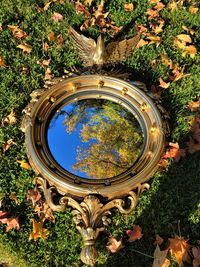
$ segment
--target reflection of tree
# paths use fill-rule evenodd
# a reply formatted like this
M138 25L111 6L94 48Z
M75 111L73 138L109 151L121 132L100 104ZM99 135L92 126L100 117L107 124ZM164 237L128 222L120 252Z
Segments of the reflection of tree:
M83 125L80 134L81 139L85 144L81 147L79 146L77 150L77 163L73 165L74 169L87 174L88 177L95 178L107 178L115 176L123 172L129 168L137 158L140 152L142 141L141 130L136 119L135 119L131 113L125 110L119 105L105 100L100 102L92 101L93 104L86 103L76 107L78 112L74 111L75 117L71 116L65 119L65 123L68 132L72 132L78 122L82 121Z

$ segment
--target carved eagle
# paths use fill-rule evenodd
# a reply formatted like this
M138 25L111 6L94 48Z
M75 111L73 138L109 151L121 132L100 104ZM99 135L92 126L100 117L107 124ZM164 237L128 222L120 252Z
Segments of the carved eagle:
M137 35L129 39L125 39L119 42L117 41L109 43L106 47L102 38L101 35L98 37L97 42L91 38L88 38L81 34L77 33L71 26L69 29L69 33L71 36L74 42L76 48L79 54L80 59L82 60L85 66L90 67L94 66L95 65L100 66L104 65L115 64L123 60L128 57L136 46L140 38L140 35Z

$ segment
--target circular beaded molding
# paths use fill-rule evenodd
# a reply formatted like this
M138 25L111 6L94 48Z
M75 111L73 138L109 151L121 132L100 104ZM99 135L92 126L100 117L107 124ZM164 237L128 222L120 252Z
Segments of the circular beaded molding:
M26 130L26 141L27 153L31 164L36 173L46 179L52 185L54 185L61 194L68 194L75 197L85 197L90 194L98 194L109 199L126 196L126 194L138 185L148 181L158 168L158 163L163 153L165 142L166 125L162 120L161 114L151 99L140 89L136 86L123 80L111 77L99 75L84 75L66 79L53 86L42 94L37 103L35 103L30 115L31 119L31 123ZM121 105L133 114L137 119L142 129L144 137L144 142L142 151L136 162L125 172L117 176L106 179L84 179L69 172L62 168L55 160L51 154L47 142L47 127L55 111L66 105L82 99L104 99L113 101Z

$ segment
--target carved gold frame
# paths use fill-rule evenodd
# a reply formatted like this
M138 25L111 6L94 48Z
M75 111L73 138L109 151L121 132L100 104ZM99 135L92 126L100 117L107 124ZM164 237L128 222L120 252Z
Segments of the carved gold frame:
M139 195L149 186L144 182L148 181L158 168L158 164L163 153L167 128L166 120L162 118L163 114L160 106L155 104L149 96L140 88L145 89L144 85L138 82L127 82L123 80L109 76L95 74L97 75L86 75L76 76L71 78L65 77L55 84L43 92L43 90L38 100L33 99L29 105L25 117L25 136L27 152L30 163L37 175L35 182L42 188L47 202L52 209L58 211L62 211L67 207L71 207L74 220L77 228L81 234L84 242L81 254L81 260L85 263L92 266L96 263L97 253L93 244L101 231L102 232L109 223L110 208L118 208L121 213L129 213L135 208ZM107 179L85 179L72 174L63 169L54 159L49 151L46 139L46 132L47 126L51 118L55 111L68 103L79 100L89 98L111 100L120 104L133 113L138 120L142 128L145 140L142 151L138 159L129 170L115 177ZM53 193L56 189L59 195L59 204L55 204ZM98 196L104 197L101 204ZM128 200L128 208L125 208L126 200Z

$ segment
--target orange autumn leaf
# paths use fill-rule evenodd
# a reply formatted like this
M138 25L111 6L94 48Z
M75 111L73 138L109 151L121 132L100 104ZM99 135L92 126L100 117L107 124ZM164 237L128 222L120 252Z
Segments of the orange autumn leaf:
M174 0L172 1L168 4L168 8L171 9L172 12L178 9L178 5Z
M161 37L151 34L147 34L146 38L150 40L150 43L149 44L155 43L157 47L161 42Z
M134 10L134 8L133 3L125 3L124 5L124 9L126 12L130 12Z
M166 54L161 54L160 57L163 64L169 67L169 69L172 69L174 64L173 63L171 59L169 58L168 57Z
M25 44L21 44L16 47L22 49L24 53L26 52L27 53L31 53L32 49L33 48L29 45L24 43Z
M56 37L54 32L49 32L51 33L48 33L47 37L50 42L52 42L56 40Z
M140 39L136 46L136 48L138 48L148 44L148 41L143 40L145 39Z
M192 101L188 103L187 108L191 110L189 111L193 111L191 112L199 110L200 106L200 97L199 100L195 101Z
M154 242L154 245L161 245L164 241L164 239L157 234L156 233L156 238Z
M5 61L1 56L0 58L0 67L6 67L6 65Z
M90 17L90 13L87 7L78 0L78 1L75 2L75 9L78 14L84 14L86 18L87 17Z
M187 33L191 33L189 34L193 35L197 33L192 29L190 29L184 25L182 27L183 31L184 29Z
M189 8L189 12L193 14L196 14L197 13L199 8L194 6L190 6Z
M36 211L41 221L49 220L53 222L54 224L55 222L55 218L53 214L53 212L49 205L47 203L40 200L40 202L38 203L36 203L34 210Z
M156 4L161 1L159 0L148 0L148 4Z
M7 116L5 119L2 119L2 126L5 126L3 125L8 124L13 125L16 121L16 115L14 111L12 110L10 114L8 115Z
M161 159L159 163L158 164L159 167L163 169L166 169L168 167L169 163L170 162L166 159Z
M48 238L49 234L49 233L48 229L43 228L43 226L44 222L42 221L38 222L34 219L32 219L33 225L33 230L29 237L29 240L34 239L34 240L38 238L40 238L44 239Z
M160 81L159 87L166 89L170 86L170 81L169 83L165 82L161 77L159 80L159 83Z
M141 227L138 225L134 225L133 228L133 230L126 230L126 233L129 237L128 242L133 242L137 240L142 238L142 236L143 236Z
M51 59L47 59L49 60L44 60L41 62L41 66L44 67L48 66L50 63Z
M14 139L10 139L6 141L3 145L3 151L6 152L12 145L16 145L16 143L12 140Z
M162 2L158 1L160 2L157 2L157 3L153 8L158 11L158 12L162 10L165 6Z
M124 246L122 243L122 239L121 238L118 242L114 237L111 236L109 239L109 244L110 245L106 246L109 251L113 253L115 253L122 249Z
M6 232L11 231L9 230L15 229L19 230L20 228L19 221L18 217L14 218L9 217L12 215L8 212L4 212L0 211L0 222L4 224L7 224Z
M179 145L178 143L174 143L170 142L169 145L170 148L167 151L165 155L164 154L162 158L166 159L171 158L173 158L175 162L178 162L182 156L184 158L186 155L185 149L180 149Z
M166 257L168 253L168 249L166 250L161 251L158 245L157 245L155 250L154 253L154 257L153 266L151 267L166 267L170 266L170 262L167 258L166 260Z
M40 200L41 196L40 192L38 190L36 186L34 189L32 189L28 190L27 199L27 200L31 200L32 202L33 208L36 204L36 202Z
M30 170L31 168L29 164L29 163L24 160L17 160L18 163L20 163L20 167L24 168L22 169Z
M146 33L148 29L144 26L140 24L141 25L137 25L137 33L139 34Z
M155 34L159 34L159 33L163 32L163 27L165 23L165 21L164 20L160 20L159 23L159 25L155 25L157 26L153 27L153 30Z
M148 19L151 20L155 19L155 18L159 17L159 14L157 10L152 9L148 9L146 12L147 16L148 14Z
M184 238L177 236L174 237L176 238L169 238L169 242L170 242L169 246L170 252L174 258L176 262L177 262L179 267L182 267L183 265L183 261L188 261L188 255L187 251L188 251L190 246L187 243L188 240L185 240Z
M18 39L23 39L27 37L27 33L19 28L19 26L9 25L8 26L8 27L11 31L12 32L14 37Z
M177 81L183 78L183 77L187 77L191 75L189 74L184 74L184 72L185 66L181 67L177 65L175 65L173 70L172 71L173 75L169 75L170 79L175 82L176 81Z
M193 262L193 267L199 267L200 265L200 247L193 247L192 250L193 257L193 261L192 264Z
M192 42L192 40L190 36L186 34L180 34L176 36L176 38L183 42L190 43Z
M197 48L193 45L188 45L190 46L186 46L184 49L183 53L182 54L183 56L188 55L192 58L194 58L196 56L197 52Z
M58 22L63 20L63 16L59 13L58 12L54 12L51 18L53 21Z

